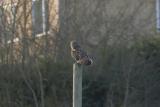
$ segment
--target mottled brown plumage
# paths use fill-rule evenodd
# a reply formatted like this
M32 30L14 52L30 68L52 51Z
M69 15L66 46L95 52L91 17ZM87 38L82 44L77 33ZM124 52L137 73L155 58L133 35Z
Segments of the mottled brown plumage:
M71 41L70 43L71 51L71 55L75 60L78 64L87 65L91 65L93 62L91 58L89 57L85 51L83 51L79 44L75 41Z

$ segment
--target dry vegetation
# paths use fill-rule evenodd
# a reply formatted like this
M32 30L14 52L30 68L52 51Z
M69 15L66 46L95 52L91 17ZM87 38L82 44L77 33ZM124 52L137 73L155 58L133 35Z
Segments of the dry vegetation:
M66 13L59 15L59 22L54 21L58 18L57 13L54 7L54 1L50 0L49 11L49 32L45 35L38 38L35 34L32 26L31 13L32 15L31 1L25 0L19 0L14 8L9 8L15 4L11 2L11 6L5 4L1 4L0 9L0 54L0 107L72 107L72 60L70 56L69 43L70 39L78 39L93 57L94 61L93 66L85 68L83 75L83 107L157 107L160 105L159 100L160 88L159 84L160 80L160 38L155 34L137 30L133 20L143 3L139 4L131 14L126 15L124 7L118 11L116 17L106 16L105 21L101 16L100 10L105 7L103 3L98 3L94 9L93 13L87 14L87 10L84 14L79 11L80 6L78 7L75 6L77 2L75 3L66 2L66 10L62 12L63 7L62 6L59 12ZM75 11L69 11L73 5ZM17 43L15 38L20 39ZM150 18L151 17L147 17L146 20ZM121 18L117 18L118 15ZM97 37L94 35L100 35ZM92 38L98 38L97 40ZM59 25L56 26L57 22ZM64 15L67 16L63 18ZM102 7L101 9L97 8Z

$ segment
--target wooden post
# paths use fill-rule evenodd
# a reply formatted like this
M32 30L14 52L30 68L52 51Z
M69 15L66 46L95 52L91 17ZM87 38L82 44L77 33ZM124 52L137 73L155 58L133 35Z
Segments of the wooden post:
M74 65L73 63L73 107L82 107L82 76L83 66L79 64L75 63Z

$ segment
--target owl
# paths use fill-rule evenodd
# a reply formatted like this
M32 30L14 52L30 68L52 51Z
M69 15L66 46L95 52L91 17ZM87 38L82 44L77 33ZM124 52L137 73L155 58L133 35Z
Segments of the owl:
M85 65L90 65L94 62L92 60L87 54L80 46L76 41L71 41L70 43L71 51L71 55L78 64Z

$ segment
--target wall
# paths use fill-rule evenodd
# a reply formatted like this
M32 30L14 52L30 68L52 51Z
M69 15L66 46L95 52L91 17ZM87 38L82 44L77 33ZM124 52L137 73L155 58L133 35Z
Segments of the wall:
M63 36L65 35L71 39L75 38L74 36L79 39L83 41L87 40L88 42L92 42L92 45L96 45L100 42L102 38L107 36L107 39L112 38L113 36L117 38L118 39L123 37L124 35L124 38L129 37L131 40L134 35L142 34L140 35L146 35L146 31L148 36L149 34L153 35L154 34L156 30L155 26L155 1L153 0L100 0L102 1L94 0L60 0L60 5L59 3L60 10L60 14L61 30L65 32Z

